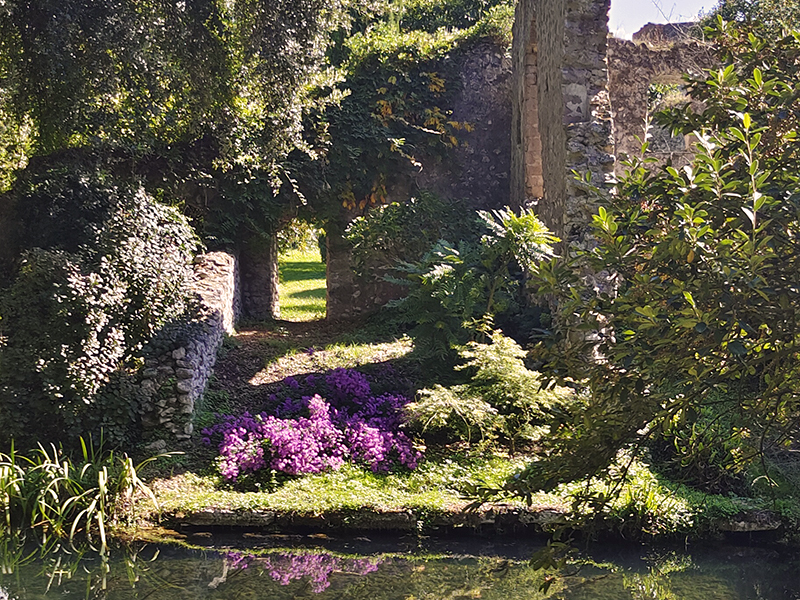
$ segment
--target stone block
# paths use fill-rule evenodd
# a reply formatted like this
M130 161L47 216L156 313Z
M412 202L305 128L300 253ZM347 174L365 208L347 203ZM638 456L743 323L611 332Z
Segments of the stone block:
M151 429L155 427L159 424L158 416L151 412L144 414L141 419L142 425L144 429Z
M193 370L185 368L179 368L175 370L175 374L178 379L190 379L194 377L194 373Z
M158 439L146 445L145 448L148 452L156 453L163 452L167 447L167 442L162 439Z

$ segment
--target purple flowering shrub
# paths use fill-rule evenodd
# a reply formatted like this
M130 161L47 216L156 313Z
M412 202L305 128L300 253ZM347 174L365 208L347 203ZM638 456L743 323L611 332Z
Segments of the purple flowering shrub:
M330 586L329 576L333 573L343 573L363 576L376 571L383 561L379 559L356 559L342 558L327 554L304 554L284 553L272 555L268 557L259 557L230 552L227 556L231 570L248 568L252 565L256 565L273 579L283 585L289 585L292 581L304 579L308 581L313 592L320 593Z
M308 375L302 383L291 377L285 379L280 393L284 399L274 393L270 398L275 407L271 414L265 412L255 415L246 412L238 416L221 416L219 423L203 430L204 442L211 445L213 438L219 437L219 467L224 479L235 482L240 476L258 472L265 468L290 475L300 475L338 469L348 460L369 466L375 472L386 471L395 464L414 469L422 455L413 448L412 440L401 430L403 410L409 399L399 394L372 395L370 381L361 373L351 369L336 369L324 376ZM319 390L324 393L327 400L320 395Z

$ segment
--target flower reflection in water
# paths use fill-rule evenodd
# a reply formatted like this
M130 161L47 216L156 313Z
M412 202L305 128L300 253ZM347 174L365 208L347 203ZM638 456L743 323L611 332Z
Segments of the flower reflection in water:
M226 572L256 567L282 585L289 585L292 581L301 580L308 581L313 592L320 593L329 587L331 574L336 573L362 576L376 571L385 559L377 558L366 558L356 559L344 558L327 554L282 553L265 556L258 556L234 552L225 554Z

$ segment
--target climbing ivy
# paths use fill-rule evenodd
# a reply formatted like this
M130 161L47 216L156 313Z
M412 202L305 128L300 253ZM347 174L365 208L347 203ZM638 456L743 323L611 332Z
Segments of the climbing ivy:
M189 224L176 210L153 201L140 186L116 184L108 174L82 170L71 164L67 169L50 169L34 178L19 180L14 189L20 231L36 233L19 241L19 267L0 286L0 444L5 448L14 437L18 444L33 444L37 441L75 441L79 435L104 427L108 440L122 441L137 416L137 397L119 376L125 372L138 348L167 323L180 317L187 308L187 287L192 278L191 259L197 244Z
M419 170L424 159L442 160L449 150L462 144L460 133L472 130L473 124L453 119L452 101L461 84L456 58L477 41L489 39L504 44L509 40L513 9L508 2L467 2L452 0L439 2L400 2L389 5L382 10L362 11L354 21L362 27L342 40L331 55L344 79L338 86L344 97L341 102L309 113L307 117L308 142L317 152L317 160L306 161L303 167L306 185L314 190L312 203L317 211L328 218L340 216L342 207L349 215L389 201L406 201L410 195L407 183L409 175Z

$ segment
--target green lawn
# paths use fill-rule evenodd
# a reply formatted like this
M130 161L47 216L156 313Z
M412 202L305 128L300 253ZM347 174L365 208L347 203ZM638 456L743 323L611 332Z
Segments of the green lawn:
M324 319L326 314L326 266L321 260L318 248L291 250L282 254L279 259L279 276L280 280L279 297L281 319L291 321L310 321Z

